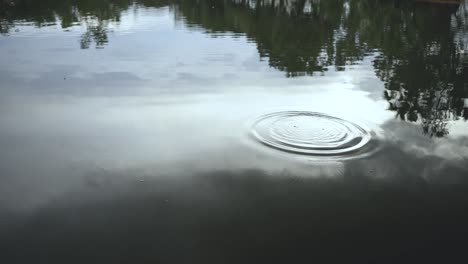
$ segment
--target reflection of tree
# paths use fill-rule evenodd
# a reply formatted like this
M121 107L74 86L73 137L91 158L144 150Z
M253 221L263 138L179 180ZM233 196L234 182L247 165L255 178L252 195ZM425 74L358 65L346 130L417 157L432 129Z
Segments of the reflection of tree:
M433 5L404 1L382 0L376 1L351 0L343 1L342 16L337 16L342 20L336 30L343 34L335 34L333 38L334 47L333 62L337 67L355 62L367 54L376 50L380 52L374 61L374 66L377 76L384 81L387 90L385 94L390 103L390 109L396 111L398 116L405 120L422 123L423 131L432 136L443 136L448 134L448 121L458 119L461 115L468 117L468 110L463 109L463 98L468 97L468 44L468 3L460 7L453 5Z
M0 7L0 33L10 33L16 21L32 21L37 27L59 22L63 29L77 24L86 25L87 30L82 36L80 43L83 49L89 48L94 43L97 48L107 45L110 23L118 23L122 12L134 6L158 7L172 5L177 21L184 21L187 26L196 29L202 28L213 37L226 33L246 35L248 39L255 42L260 56L268 61L271 66L284 72L291 77L324 72L331 66L343 71L345 65L352 64L370 54L378 52L373 64L377 76L386 83L385 98L389 101L390 107L401 119L420 123L427 134L434 136L445 136L448 132L448 122L463 116L468 119L468 110L464 109L464 98L468 98L468 1L461 5L437 5L399 0L199 0L109 0L105 1L83 0L14 0L16 6Z
M453 20L458 16L456 6L438 6L423 4L414 5L414 4L395 9L395 18L398 18L400 28L392 29L390 25L382 25L389 29L393 41L401 41L401 43L395 43L391 47L385 44L381 46L381 55L373 62L377 75L385 81L386 89L386 97L390 103L390 109L396 111L398 116L402 119L414 122L420 122L424 132L431 136L441 137L448 134L448 121L457 120L460 115L465 114L463 108L463 98L467 96L467 80L468 75L466 61L461 51L460 44L454 41L454 34L458 27L453 25ZM466 20L457 22L466 24Z
M86 48L90 46L91 42L95 42L97 47L104 45L107 41L107 37L105 25L108 21L118 22L122 11L127 9L132 2L127 0L113 1L70 0L66 1L62 0L50 0L46 2L42 1L28 0L15 0L15 5L7 10L3 20L12 25L14 21L31 21L38 27L61 23L62 28L67 28L74 25L83 23L84 21L95 20L97 25L86 23L87 32L83 34L81 41L81 47ZM1 32L6 33L12 28L11 27Z
M429 90L422 92L416 97L408 97L408 91L402 88L398 91L390 90L385 90L385 96L389 102L390 110L396 111L398 116L403 120L406 120L414 122L420 122L423 128L423 132L431 136L435 136L440 137L448 134L448 125L447 121L457 119L457 114L453 105L453 99L450 95L451 90L437 89L439 90Z
M255 41L261 57L268 59L271 66L286 72L288 76L311 75L315 72L325 72L327 66L334 65L334 40L340 25L340 21L343 14L344 0L333 0L321 1L299 0L272 1L262 0L254 1L244 0L224 1L202 0L198 1L184 0L179 0L176 9L176 16L179 20L183 20L190 26L194 27L201 26L210 33L214 35L221 33L229 32L246 34L248 38Z
M142 0L138 1L126 0L109 0L105 1L85 0L50 0L46 1L30 0L8 0L8 4L12 1L13 5L0 4L0 33L5 34L9 33L13 29L14 21L26 21L31 22L38 27L47 26L53 24L60 24L63 29L76 25L86 25L86 31L80 40L81 48L88 48L94 42L97 48L106 45L108 40L107 33L109 24L120 22L121 13L137 3L149 6L159 6L168 4L168 0ZM6 0L0 0L2 4Z
M90 47L91 43L93 43L94 42L97 48L100 48L107 44L108 40L107 31L107 27L103 24L104 23L100 21L98 25L87 25L87 31L83 34L82 35L80 41L80 46L82 49L86 49Z
M224 1L202 0L196 1L178 0L177 17L193 27L201 26L211 34L215 35L226 32L243 33L256 42L260 55L268 59L271 66L286 72L289 76L308 75L326 70L327 66L333 65L338 69L343 69L344 65L351 64L377 49L379 54L373 62L377 76L385 82L386 90L385 94L391 108L401 119L420 123L425 133L432 136L443 136L448 134L448 121L455 120L460 116L468 116L468 110L463 110L463 98L468 97L468 61L465 50L468 42L468 5L434 5L409 1L387 0L370 1L366 0L338 0L328 1L288 0L280 1L256 0L238 0Z
M5 18L9 17L8 16L10 11L10 8L14 6L15 5L11 3L13 2L9 2L2 0L0 0L0 34L8 34L8 33L11 29L13 27L12 22Z
M10 23L7 21L0 19L0 34L8 34L8 33L11 29L11 23Z

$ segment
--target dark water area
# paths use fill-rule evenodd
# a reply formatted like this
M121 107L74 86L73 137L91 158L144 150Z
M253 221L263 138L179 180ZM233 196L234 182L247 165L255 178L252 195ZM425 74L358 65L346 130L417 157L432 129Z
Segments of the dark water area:
M410 263L465 263L468 243L468 5L468 1L328 0L122 0L94 1L74 0L0 0L0 263Z

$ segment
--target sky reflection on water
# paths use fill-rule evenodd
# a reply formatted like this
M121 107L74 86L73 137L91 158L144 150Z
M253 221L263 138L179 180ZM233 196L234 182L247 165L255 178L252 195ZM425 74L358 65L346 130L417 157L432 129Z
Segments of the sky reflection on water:
M38 1L19 0L13 5L0 2L0 220L0 245L16 263L30 263L31 259L55 262L89 260L88 256L101 263L139 259L141 263L238 263L252 260L293 262L314 251L318 258L377 261L388 255L388 263L404 263L411 260L444 261L463 255L460 246L466 244L468 149L467 101L468 96L467 3L456 5L437 5L407 1L332 0L328 1L126 1L48 1L46 6ZM249 135L251 122L262 115L280 111L300 111L319 112L363 125L373 131L367 155L327 159L282 152L255 142ZM370 248L367 253L359 252L358 247Z

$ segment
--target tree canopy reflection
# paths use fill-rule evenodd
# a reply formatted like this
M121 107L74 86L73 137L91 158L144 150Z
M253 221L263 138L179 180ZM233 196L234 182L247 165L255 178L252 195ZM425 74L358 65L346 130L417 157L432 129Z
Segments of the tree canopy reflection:
M59 24L64 29L77 25L84 25L87 31L81 36L80 45L81 49L88 49L93 42L97 48L103 48L108 42L108 33L110 23L119 23L123 12L135 5L140 5L158 7L168 5L169 0L141 0L137 1L127 0L110 0L106 1L84 0L50 0L46 1L30 0L0 0L0 34L9 34L14 27L15 22L24 22L33 23L35 26L40 27Z
M122 12L134 6L154 7L171 6L176 19L195 29L201 28L214 37L220 34L243 34L256 44L260 56L268 61L270 66L286 73L287 77L322 74L332 67L338 70L345 70L346 66L357 62L367 56L375 56L373 63L377 76L385 82L384 98L388 100L390 110L395 111L397 117L407 121L420 123L424 132L431 136L444 136L448 134L448 121L468 117L467 103L468 93L468 3L464 2L459 5L444 5L398 0L199 0L113 0L103 1L81 0L50 0L46 2L31 0L1 0L0 17L0 33L10 34L16 21L32 21L37 27L59 22L63 29L78 24L86 25L87 30L81 37L80 45L84 50L94 43L96 47L104 47L108 41L109 23L119 23Z

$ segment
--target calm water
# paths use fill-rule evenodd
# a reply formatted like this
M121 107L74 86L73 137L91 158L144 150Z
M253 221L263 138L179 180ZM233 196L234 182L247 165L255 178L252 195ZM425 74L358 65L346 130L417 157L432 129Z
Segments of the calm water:
M0 0L0 263L401 263L465 263L468 229L468 46L468 2L452 0L450 4L405 0L115 0L101 1L70 0Z

